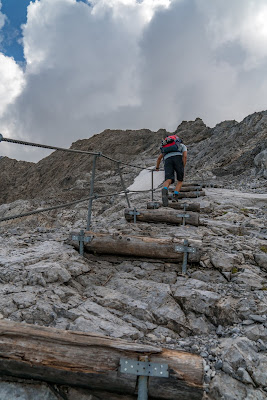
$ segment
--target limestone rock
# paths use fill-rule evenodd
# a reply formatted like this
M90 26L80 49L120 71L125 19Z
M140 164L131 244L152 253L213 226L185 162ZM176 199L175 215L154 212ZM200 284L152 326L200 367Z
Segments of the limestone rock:
M213 254L212 254L210 259L213 266L221 271L227 272L231 272L235 265L238 265L240 262L236 255L230 254L228 254L217 252Z
M254 162L256 166L260 169L260 173L266 178L267 178L267 149L266 149L262 151L254 158Z
M265 270L267 270L267 254L265 253L258 253L254 254L254 257L257 264L258 265L264 269Z
M58 398L46 384L39 384L16 382L10 382L2 380L0 382L0 399L6 400L10 399L28 400L32 399L39 400L57 400Z
M260 400L266 400L266 394L261 390L254 389L224 373L220 373L220 374L215 376L215 377L211 382L209 395L209 399L214 400L223 400L221 399L234 400L240 399L253 400L255 399Z
M245 327L244 328L244 332L247 337L251 340L252 340L256 341L260 339L264 341L267 341L267 328L262 325L253 325Z

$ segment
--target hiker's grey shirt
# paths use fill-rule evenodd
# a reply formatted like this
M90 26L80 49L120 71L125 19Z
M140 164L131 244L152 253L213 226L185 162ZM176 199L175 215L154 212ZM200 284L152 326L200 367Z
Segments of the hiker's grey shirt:
M187 147L183 144L180 144L179 147L179 151L167 153L168 154L164 155L164 160L165 160L170 157L180 155L184 154L182 153L186 151L187 151Z

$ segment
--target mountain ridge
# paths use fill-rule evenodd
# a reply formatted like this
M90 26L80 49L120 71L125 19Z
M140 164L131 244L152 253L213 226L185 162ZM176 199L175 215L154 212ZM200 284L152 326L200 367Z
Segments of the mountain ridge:
M188 147L188 164L186 168L187 179L195 178L202 181L223 179L227 181L236 179L236 183L243 180L243 185L249 187L252 180L262 186L267 176L267 110L249 115L240 122L234 120L221 122L213 128L207 127L201 119L197 118L193 121L183 121L175 131L183 140ZM4 157L0 160L2 173L0 179L1 192L0 197L0 204L6 203L20 199L29 199L43 197L51 198L56 195L64 199L72 199L87 192L92 165L92 157L79 154L56 151L36 163L31 163L24 161L18 161ZM159 150L161 139L169 134L165 129L159 129L156 133L148 129L134 130L106 130L87 139L80 139L73 143L70 148L88 151L100 152L112 158L125 163L129 162L134 165L147 167L155 164ZM117 163L101 158L97 162L97 174L106 174L117 171ZM134 171L128 183L132 183L134 177L138 171ZM82 188L76 188L79 183L78 181L85 181Z

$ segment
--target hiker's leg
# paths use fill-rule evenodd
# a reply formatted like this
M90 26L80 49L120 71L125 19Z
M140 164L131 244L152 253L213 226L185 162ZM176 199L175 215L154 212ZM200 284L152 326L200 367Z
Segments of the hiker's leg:
M175 191L180 192L181 188L183 184L183 181L178 181L175 188Z
M174 169L173 164L171 158L173 157L171 157L166 160L165 161L164 165L165 175L165 180L163 184L162 193L162 203L164 207L167 207L168 205L168 189L170 185L170 184L174 182Z
M170 184L172 183L172 179L168 179L163 183L163 187L165 187L169 188Z
M174 194L178 194L180 191L183 184L184 174L184 168L182 158L181 156L176 156L175 162L175 169L177 177L177 183L176 185Z
M163 184L163 187L169 188L170 185L174 182L175 174L175 166L173 162L173 157L169 157L171 158L167 158L164 163L165 176L165 180Z

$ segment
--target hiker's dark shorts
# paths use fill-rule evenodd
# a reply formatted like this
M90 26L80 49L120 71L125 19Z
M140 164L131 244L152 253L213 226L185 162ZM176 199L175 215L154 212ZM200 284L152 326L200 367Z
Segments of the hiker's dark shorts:
M184 167L182 157L181 155L175 155L177 156L172 156L164 160L165 180L170 179L172 180L172 184L175 180L175 173L176 171L177 180L179 181L183 181L184 177Z

